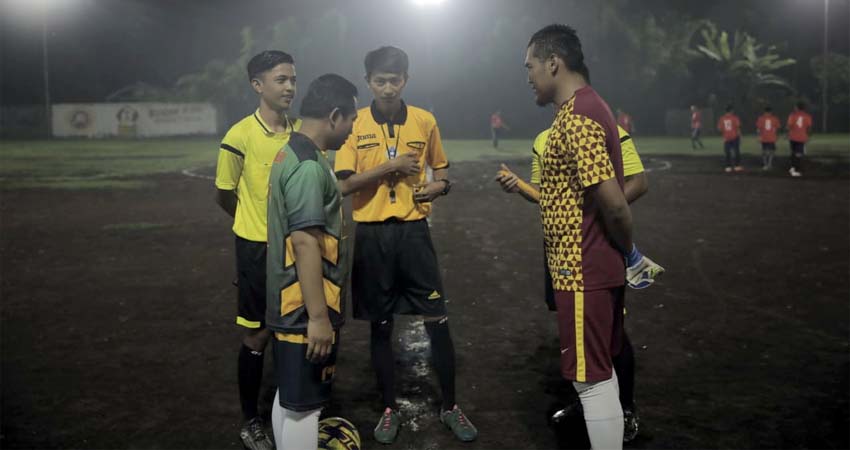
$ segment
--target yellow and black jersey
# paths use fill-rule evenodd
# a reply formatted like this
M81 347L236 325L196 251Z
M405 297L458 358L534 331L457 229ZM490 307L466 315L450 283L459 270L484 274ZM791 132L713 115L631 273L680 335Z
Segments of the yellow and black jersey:
M606 235L601 215L595 202L586 195L594 185L613 179L623 188L622 154L616 124L607 105L589 85L575 91L574 96L560 108L554 121L542 160L540 208L548 267L555 291L588 291L623 286L625 277L625 269L622 254L613 245Z
M645 170L633 140L626 130L618 125L618 130L622 154L623 164L623 171L625 178L640 173ZM533 142L531 172L530 182L539 185L540 183L540 169L541 163L551 128L549 128L539 133Z
M403 104L397 118L390 120L379 111L373 102L370 107L360 108L351 136L338 152L335 159L335 169L337 176L344 179L351 174L365 172L408 152L419 152L420 166L424 169L419 173L411 176L384 179L353 194L353 219L357 222L381 222L392 218L403 221L412 221L426 218L430 213L432 204L413 202L414 185L426 183L426 166L435 170L449 167L449 163L444 152L436 119L427 110ZM394 190L396 201L391 201L391 194Z
M257 242L266 242L266 227L267 201L269 176L275 156L287 143L293 131L300 129L301 121L285 118L286 128L285 132L274 132L264 121L257 110L231 127L221 142L217 164L215 185L220 190L235 190L238 200L232 232L244 239Z

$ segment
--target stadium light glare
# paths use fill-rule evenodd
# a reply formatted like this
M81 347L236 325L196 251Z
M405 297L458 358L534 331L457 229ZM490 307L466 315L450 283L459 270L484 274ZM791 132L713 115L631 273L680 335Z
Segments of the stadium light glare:
M435 7L445 2L445 0L411 0L414 5L425 8L428 7Z

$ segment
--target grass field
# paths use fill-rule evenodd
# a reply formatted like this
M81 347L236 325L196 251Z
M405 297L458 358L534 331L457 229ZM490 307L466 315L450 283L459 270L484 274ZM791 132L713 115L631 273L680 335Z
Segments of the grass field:
M129 140L51 140L3 141L0 145L0 189L35 188L85 189L98 188L135 189L151 185L137 177L149 174L167 173L192 168L211 167L215 165L218 142L216 138ZM486 159L513 159L529 155L531 139L502 140L499 150L493 149L488 140L445 140L444 145L451 161L459 162ZM703 139L706 149L693 152L688 138L637 136L635 140L642 155L685 155L722 158L722 144L719 137L707 137ZM808 147L809 157L850 160L850 135L846 134L815 135ZM746 136L742 143L742 154L757 155L761 150L754 136ZM778 152L782 156L787 153L787 144L780 141Z

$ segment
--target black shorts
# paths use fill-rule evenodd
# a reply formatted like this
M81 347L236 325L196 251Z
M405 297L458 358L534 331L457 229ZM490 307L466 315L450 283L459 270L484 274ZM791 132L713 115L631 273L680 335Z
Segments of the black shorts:
M251 241L236 236L236 258L238 293L238 313L236 321L239 325L253 329L265 328L266 298L266 263L267 243Z
M805 143L802 142L790 141L790 146L791 152L793 155L800 156L805 155Z
M762 147L762 150L765 151L774 151L776 150L776 146L775 143L769 143L763 142L761 143Z
M729 152L727 151L739 150L740 141L740 137L739 137L729 141L724 141L724 151Z
M414 221L389 220L382 222L366 222L356 224L352 276L352 292L353 314L356 319L375 321L390 319L393 314L412 314L433 317L446 315L446 302L436 255L426 219Z
M281 340L281 335L276 333L273 342L273 350L275 369L275 377L278 386L280 406L293 411L311 411L326 406L330 399L335 371L335 366L339 345L339 333L337 329L331 354L325 361L319 364L315 364L306 359L307 344Z

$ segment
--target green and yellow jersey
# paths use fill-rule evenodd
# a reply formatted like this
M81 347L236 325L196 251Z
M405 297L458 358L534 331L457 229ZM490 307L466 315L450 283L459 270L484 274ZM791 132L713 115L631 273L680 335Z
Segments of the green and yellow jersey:
M220 144L215 183L217 188L223 190L235 190L238 200L232 231L238 236L244 239L257 242L266 242L266 225L268 184L269 176L275 156L288 142L292 132L300 129L301 121L286 118L286 130L282 132L274 132L269 125L265 123L257 110L231 127Z
M335 176L327 159L315 144L306 136L296 132L274 160L269 181L267 276L266 284L267 300L266 326L275 333L278 339L302 344L309 319L296 269L296 257L291 237L292 232L309 228L317 228L321 231L320 247L322 262L323 289L330 321L335 329L343 324L343 290L347 274L347 247L343 235L342 197L338 189Z
M335 160L335 171L341 179L353 173L363 173L407 152L418 152L420 166L424 168L420 173L392 180L387 179L352 194L353 218L355 222L380 222L390 219L413 221L427 218L431 211L431 204L413 202L414 185L427 183L426 167L436 170L449 167L449 163L444 152L436 120L432 114L426 110L402 103L402 108L396 119L392 122L380 112L373 101L371 106L360 109L351 135L337 153ZM395 202L391 198L391 191L395 191Z
M618 126L618 130L621 147L623 163L623 170L625 178L645 171L641 161L635 145L629 134L622 127ZM540 181L541 163L551 128L539 132L533 143L532 154L531 177L529 182L539 185Z

